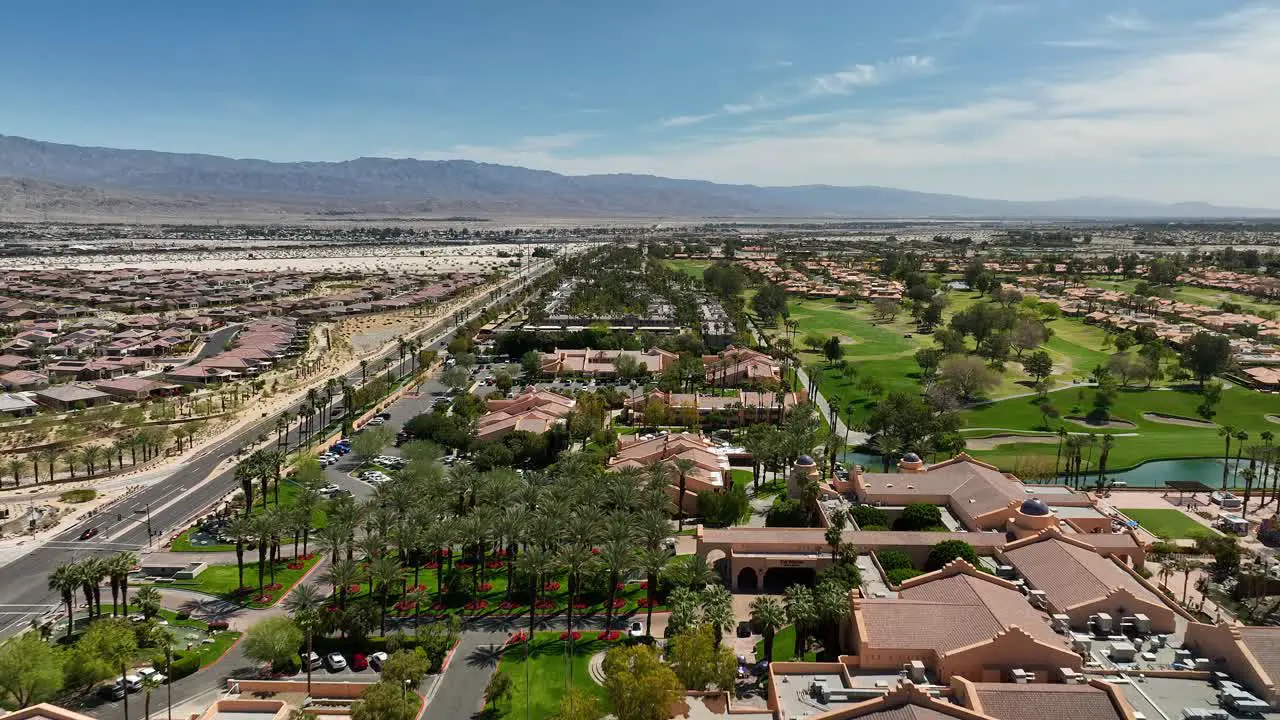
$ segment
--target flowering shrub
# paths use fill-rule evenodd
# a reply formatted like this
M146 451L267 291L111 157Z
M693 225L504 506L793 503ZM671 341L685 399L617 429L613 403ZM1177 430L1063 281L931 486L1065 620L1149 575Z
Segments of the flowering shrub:
M305 565L301 562L291 562L287 564L287 568L291 570L301 570Z
M555 592L561 590L561 583L558 581L551 581L544 583L543 590L546 592Z
M572 636L574 641L580 640L582 636L582 633L578 631L573 631ZM565 632L560 633L559 640L569 640L569 634L566 630Z
M541 599L535 604L535 608L539 610L553 609L556 607L556 603L552 600L548 599Z
M649 598L645 597L638 600L637 604L639 608L649 608L651 605L656 607L657 603L655 602L651 602Z
M427 561L422 567L426 569L434 570L440 568L440 563L436 561Z
M353 584L349 585L347 589L348 593L359 593L361 589L360 584L356 583L358 584Z
M619 609L623 608L626 604L626 600L623 598L615 598L612 604L613 609Z
M505 562L498 560L493 560L486 562L485 567L488 569L496 569L505 567Z
M578 610L585 610L588 606L586 602L579 600L575 600L572 604L573 609Z
M465 604L465 609L469 611L482 610L487 609L489 605L489 602L485 600L473 600Z
M405 599L399 601L394 605L394 609L402 612L411 610L417 605L416 601Z
M265 586L265 591L277 591L282 589L283 585L280 583L272 583Z
M524 642L527 638L527 633L524 631L519 631L510 636L509 637L506 644L516 644Z
M648 581L641 581L639 584L639 588L643 590L647 590L648 588Z
M493 582L484 582L479 585L479 592L486 592L493 590Z
M519 604L513 601L508 600L504 601L500 604L500 608L504 610L511 610L521 606Z
M473 565L471 563L461 562L456 562L455 567L459 570L464 571L472 569Z
M598 634L596 639L602 641L611 642L619 640L621 636L621 632L614 630L609 631L602 631Z

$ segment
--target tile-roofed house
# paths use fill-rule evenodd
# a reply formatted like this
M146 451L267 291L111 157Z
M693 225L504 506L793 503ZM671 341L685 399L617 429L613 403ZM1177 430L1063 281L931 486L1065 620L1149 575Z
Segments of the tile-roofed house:
M1066 684L995 682L973 682L956 678L952 683L957 701L982 715L1002 720L1131 720L1134 716L1132 707L1115 687L1100 680L1087 684Z
M645 351L576 349L556 349L551 353L543 354L541 358L540 372L548 375L612 375L616 373L615 363L619 357L626 356L634 359L643 370L650 373L660 373L675 364L679 358L677 354L655 347Z
M94 720L93 717L47 703L39 703L0 716L0 720Z
M702 357L706 370L706 380L708 384L721 387L748 384L775 385L781 381L781 365L777 360L766 354L749 348L739 348L730 346L718 354Z
M161 396L174 394L180 390L179 386L148 378L138 377L122 377L114 379L104 380L93 383L94 387L101 391L105 392L120 400L131 401L142 400L152 396Z
M0 356L0 370L12 370L16 369L35 370L39 368L40 364L37 359L20 355L4 354Z
M513 398L486 400L487 413L477 420L476 438L482 442L494 441L513 431L521 431L541 434L549 431L553 426L562 423L575 404L574 400L551 392L538 390L531 386Z
M1280 705L1280 627L1238 625L1225 621L1217 624L1188 623L1183 646L1195 650L1197 656L1224 663L1229 675L1274 706Z
M4 414L19 417L33 415L38 411L38 405L28 398L18 395L6 393L0 393L0 414Z
M973 680L999 680L1008 669L1019 668L1035 674L1037 678L1047 678L1058 668L1081 669L1081 659L1048 624L1049 617L1032 607L1011 582L980 572L963 560L954 560L942 569L904 581L896 598L852 598L853 649L862 668L898 669L915 658L924 661L944 682L956 675Z
M674 502L679 499L687 512L696 512L698 492L722 491L728 488L729 462L727 456L715 452L715 447L701 436L688 433L671 433L647 439L634 435L624 435L619 438L620 446L617 455L609 459L606 469L615 470L628 467L644 469L661 462L669 468L670 484L667 489ZM679 474L673 462L677 457L693 462L693 468L686 474L684 498L680 499L678 482Z
M0 385L11 391L20 391L40 389L48 385L49 379L47 375L28 370L13 370L0 375Z
M240 377L239 373L223 368L219 368L201 365L177 368L168 371L164 374L165 378L179 384L186 385L206 385L206 384L227 382Z
M1052 528L1036 536L1028 537L1008 545L1001 554L1003 560L1014 567L1032 589L1045 592L1049 613L1069 615L1074 629L1087 630L1089 616L1101 612L1120 618L1140 613L1150 618L1152 631L1159 633L1171 633L1175 631L1177 615L1165 601L1138 576L1074 537Z
M790 674L786 665L797 665L789 662L783 666L781 672L771 673L770 684L771 707L776 705L779 712L775 716L790 720L801 717L815 720L997 720L972 709L929 694L926 690L906 681L901 682L878 696L859 702L834 702L825 706L814 706L811 699L788 701L788 694L808 692L806 687L790 688L786 684L797 686L799 682L778 680ZM825 666L832 664L803 664Z
M74 384L65 384L50 387L34 392L36 402L56 410L67 410L92 407L108 403L112 399L110 395L96 389Z

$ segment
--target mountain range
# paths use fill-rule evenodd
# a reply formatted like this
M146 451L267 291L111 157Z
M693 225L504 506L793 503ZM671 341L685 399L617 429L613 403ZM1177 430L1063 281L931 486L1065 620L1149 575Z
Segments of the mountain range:
M65 212L104 215L146 213L164 214L260 212L295 214L393 213L429 216L452 214L562 217L727 218L735 217L856 218L1238 218L1280 217L1277 210L1217 206L1199 202L1168 204L1109 197L1091 197L1044 201L1007 201L870 186L845 187L824 185L773 187L728 184L628 174L570 176L542 170L460 160L430 161L411 159L365 158L336 162L274 162L207 155L75 146L0 135L0 215L40 212Z

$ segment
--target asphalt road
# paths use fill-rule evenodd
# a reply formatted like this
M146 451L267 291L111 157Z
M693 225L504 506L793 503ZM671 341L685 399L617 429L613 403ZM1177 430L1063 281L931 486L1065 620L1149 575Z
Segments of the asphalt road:
M149 546L149 531L163 533L175 529L237 487L232 470L226 470L208 482L202 482L219 464L262 436L275 436L276 415L267 416L233 436L202 449L190 460L178 465L168 477L141 490L73 527L54 536L38 548L4 566L0 571L0 639L9 637L49 610L56 609L60 603L57 593L48 589L48 576L58 564L83 558L92 554L112 554L124 550L137 551ZM469 319L487 305L499 301L514 290L515 286L496 286L487 293L473 300L464 310ZM440 321L422 336L432 341L423 348L441 350L455 325L452 317ZM398 351L394 348L369 362L371 368L383 357L398 361ZM80 541L79 536L89 527L99 528L99 534L90 540ZM287 441L293 447L298 443L299 433L296 426L290 429ZM346 377L354 384L360 384L360 370L356 369ZM549 262L534 270L535 277L550 268ZM412 361L406 360L406 372ZM289 409L296 416L297 407Z

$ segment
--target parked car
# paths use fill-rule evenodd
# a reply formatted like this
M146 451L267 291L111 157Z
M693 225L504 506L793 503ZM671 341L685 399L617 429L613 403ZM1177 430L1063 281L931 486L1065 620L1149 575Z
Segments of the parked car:
M328 654L325 658L325 663L331 671L337 672L347 668L347 660L339 653L336 652Z
M742 638L749 638L752 634L751 625L749 621L740 621L737 626L737 637Z
M369 667L369 663L366 657L363 653L357 653L353 656L350 667L354 671L364 671Z
M633 638L645 637L645 627L642 621L635 621L631 623L628 633L629 636Z
M316 652L312 652L306 655L303 655L303 663L304 669L308 668L313 671L320 669L323 665L322 659Z
M1242 505L1242 500L1229 491L1221 490L1210 493L1210 501L1226 509L1240 508Z
M385 421L389 421L393 418L389 412L384 411L379 413L374 416Z
M125 685L120 678L115 681L101 686L98 691L99 695L108 700L122 700L125 696L127 691Z
M96 527L91 527L84 530L79 537L80 540L86 540L90 539L94 537L99 533L99 529Z
M149 679L161 684L165 683L167 680L167 676L157 670L153 667L148 667L137 670L137 675L141 677L144 681Z
M376 672L381 672L384 663L388 658L388 653L379 651L374 653L369 656L368 661L369 666Z

